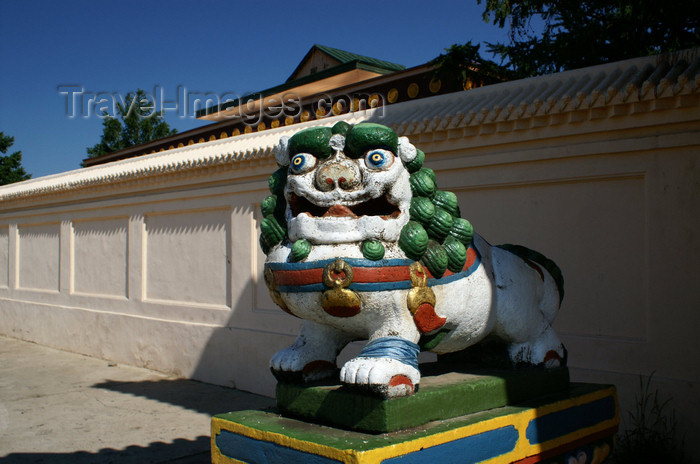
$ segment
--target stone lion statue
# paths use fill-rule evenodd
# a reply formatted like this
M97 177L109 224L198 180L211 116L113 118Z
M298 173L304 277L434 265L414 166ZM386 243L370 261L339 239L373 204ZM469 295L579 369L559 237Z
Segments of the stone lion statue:
M265 280L274 302L287 312L304 320L301 331L294 344L273 356L270 369L279 380L306 382L337 375L336 356L350 341L369 340L359 356L346 362L339 373L341 382L387 397L409 396L417 390L421 377L417 359L421 349L441 354L460 351L483 340L498 340L505 346L510 363L551 368L565 365L566 351L551 325L563 298L563 278L556 264L542 255L525 247L510 245L492 246L475 232L469 221L461 217L456 194L438 189L434 172L422 166L426 155L386 126L370 123L353 125L341 121L331 127L311 127L281 140L275 155L279 168L269 179L271 195L263 199L260 244L266 254Z

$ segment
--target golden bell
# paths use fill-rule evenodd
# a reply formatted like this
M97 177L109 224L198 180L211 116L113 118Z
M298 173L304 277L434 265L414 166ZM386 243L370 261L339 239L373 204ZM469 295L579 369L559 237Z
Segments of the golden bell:
M361 301L357 293L346 288L352 283L353 277L353 270L351 265L341 259L337 259L324 267L323 274L323 281L324 285L331 288L322 294L321 301L323 309L329 314L336 317L353 317L361 311Z

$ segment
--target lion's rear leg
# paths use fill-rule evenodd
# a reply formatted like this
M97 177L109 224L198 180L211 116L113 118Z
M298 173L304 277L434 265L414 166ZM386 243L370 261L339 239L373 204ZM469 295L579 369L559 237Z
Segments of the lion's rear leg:
M552 327L548 325L544 332L540 335L528 341L520 343L510 343L508 346L508 353L511 361L515 366L530 365L551 368L562 367L566 365L566 350Z

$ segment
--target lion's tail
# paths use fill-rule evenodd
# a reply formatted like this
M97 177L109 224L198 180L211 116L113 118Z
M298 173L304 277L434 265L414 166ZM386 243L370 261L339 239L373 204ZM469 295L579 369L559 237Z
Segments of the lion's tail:
M564 280L562 272L556 263L542 254L536 251L520 245L508 244L502 244L497 246L522 258L532 261L541 265L547 270L554 280L557 286L560 304L564 296Z

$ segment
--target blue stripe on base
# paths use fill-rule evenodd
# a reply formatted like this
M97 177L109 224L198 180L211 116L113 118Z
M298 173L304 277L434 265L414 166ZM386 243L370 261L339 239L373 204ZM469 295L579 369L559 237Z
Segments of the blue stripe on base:
M226 456L251 464L289 464L293 463L324 464L337 464L341 462L337 460L286 447L270 442L263 441L236 434L227 430L223 430L215 437L215 443L221 453Z
M548 414L531 420L526 431L526 437L531 444L535 444L542 443L597 424L607 420L615 418L616 407L614 398L610 395L601 399Z
M403 455L383 460L382 464L422 464L432 462L442 464L459 464L476 463L500 456L513 450L516 446L519 435L517 429L512 425L504 427L459 439Z

